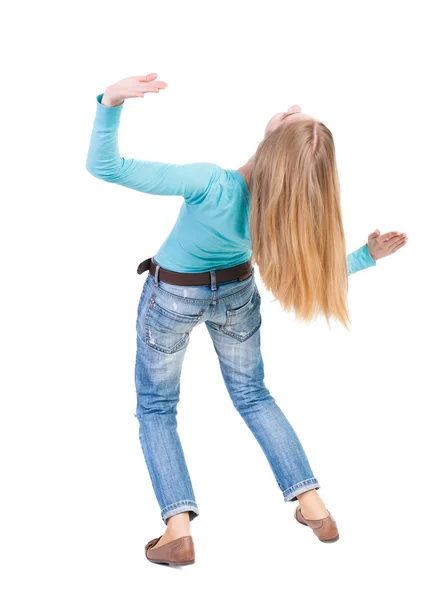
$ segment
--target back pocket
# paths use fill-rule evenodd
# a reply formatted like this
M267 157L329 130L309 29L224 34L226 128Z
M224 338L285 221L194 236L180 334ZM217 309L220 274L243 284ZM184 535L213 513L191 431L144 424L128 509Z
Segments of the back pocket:
M261 297L255 284L251 297L241 306L231 309L226 309L226 321L222 328L222 332L236 339L241 342L245 341L253 335L261 325L261 315L260 311Z
M153 297L149 302L145 317L145 340L146 344L153 348L162 352L170 354L180 350L187 345L189 335L193 328L198 324L205 309L201 308L196 315L186 315L171 311L158 304Z

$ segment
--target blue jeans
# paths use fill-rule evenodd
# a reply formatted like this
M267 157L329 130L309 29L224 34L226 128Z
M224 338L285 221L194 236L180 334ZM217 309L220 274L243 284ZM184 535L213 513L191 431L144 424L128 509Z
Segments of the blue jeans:
M264 384L264 371L260 345L261 300L255 280L254 269L248 279L216 284L215 272L211 270L211 283L207 285L187 286L168 284L149 274L144 284L138 307L136 327L137 335L137 349L135 369L135 382L137 397L136 417L139 422L139 439L163 521L180 512L189 511L190 521L200 514L177 429L177 405L179 400L181 369L190 334L194 327L205 323L213 342L224 381L233 404L259 443L268 461L285 501L295 501L299 493L321 487L313 474L304 450L294 430Z

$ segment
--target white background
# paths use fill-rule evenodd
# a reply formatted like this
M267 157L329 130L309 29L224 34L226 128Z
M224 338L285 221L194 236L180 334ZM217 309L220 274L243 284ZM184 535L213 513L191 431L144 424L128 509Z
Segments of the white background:
M48 599L177 598L302 597L309 599L428 598L432 595L430 572L436 510L434 503L434 337L435 97L433 90L434 31L428 2L88 2L82 4L46 2L18 4L3 21L2 207L1 230L2 281L1 484L2 596L8 600L38 596ZM213 346L204 325L193 332L184 363L179 410L179 430L201 514L190 528L196 548L196 564L179 570L151 564L144 557L144 544L165 531L139 443L134 378L136 309L145 276L136 275L137 264L155 253L175 222L182 198L147 195L95 179L84 169L98 95L120 78L155 72L170 85L161 93L125 102L119 134L121 156L181 163L206 160L236 170L254 153L269 117L295 103L324 122L335 134L348 253L362 246L373 229L406 231L409 243L396 254L349 278L352 333L319 321L307 327L294 323L256 278L262 297L262 346L267 386L299 435L321 487L320 494L339 525L340 542L324 545L292 517L296 503L286 504L259 445L233 407L223 383Z

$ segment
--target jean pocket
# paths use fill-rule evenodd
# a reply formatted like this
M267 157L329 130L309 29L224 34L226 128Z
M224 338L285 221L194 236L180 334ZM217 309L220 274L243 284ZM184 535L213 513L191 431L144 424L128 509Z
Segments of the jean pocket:
M154 296L149 301L144 318L144 340L147 345L159 351L170 354L182 349L187 345L190 332L199 323L205 308L200 308L196 314L192 315L188 315L172 311L166 308L157 302Z
M232 308L227 308L226 313L226 318L225 323L222 328L222 332L236 339L241 342L245 341L249 338L259 329L262 320L260 310L261 298L256 286L254 286L251 296L242 305Z

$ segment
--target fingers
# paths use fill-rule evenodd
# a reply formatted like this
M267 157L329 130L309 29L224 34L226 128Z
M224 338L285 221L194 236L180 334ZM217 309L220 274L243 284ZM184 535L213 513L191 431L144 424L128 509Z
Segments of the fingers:
M383 245L384 247L388 247L389 248L394 245L399 241L407 240L408 239L406 234L404 233L402 234L394 235L388 239L387 239Z
M389 232L380 236L380 240L378 240L382 243L389 241L392 238L396 236L401 235L400 232L396 231L393 231Z
M160 81L155 81L152 83L141 83L139 87L145 90L148 89L152 89L156 88L161 89L166 88L168 84L166 82Z
M143 82L149 82L154 80L158 76L157 73L151 73L145 76L138 76L137 79L138 81Z
M141 93L154 92L158 92L162 89L166 88L168 84L166 82L160 81L155 81L151 83L140 83L139 86L139 90Z
M396 250L407 242L407 238L405 234L401 234L397 236L394 236L388 241L384 244L384 248L388 250L390 254L391 253L396 251Z
M380 232L377 228L373 233L369 234L368 238L374 238L379 236L380 234Z
M396 251L407 243L407 239L401 239L401 240L396 242L390 249L390 253L395 253Z

